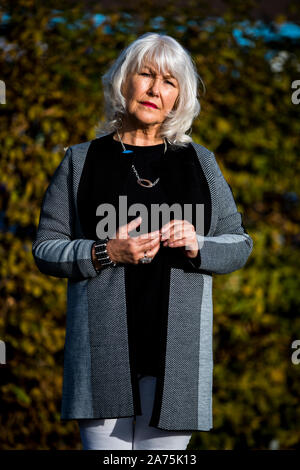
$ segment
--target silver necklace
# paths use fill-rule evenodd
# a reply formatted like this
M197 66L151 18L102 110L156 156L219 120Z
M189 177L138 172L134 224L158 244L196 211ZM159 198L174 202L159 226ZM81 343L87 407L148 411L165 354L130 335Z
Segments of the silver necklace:
M134 165L132 164L131 168L133 169L137 178L137 183L142 186L148 188L150 188L156 185L158 182L160 178L158 178L152 183L150 180L141 178L140 177ZM120 136L118 130L117 131L118 137L123 149L123 154L132 153L134 152L131 150L127 150L124 145ZM166 153L167 147L166 139L164 139L165 148L164 149L164 154Z

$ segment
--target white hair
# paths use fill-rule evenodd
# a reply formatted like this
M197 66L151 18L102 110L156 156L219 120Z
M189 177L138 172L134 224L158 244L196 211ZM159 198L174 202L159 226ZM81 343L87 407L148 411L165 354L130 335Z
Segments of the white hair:
M168 140L172 144L184 147L193 140L186 132L190 130L194 119L200 112L201 107L198 98L198 82L203 80L198 74L194 63L188 51L184 48L173 38L167 35L149 32L141 36L124 49L109 69L102 77L102 81L104 92L104 109L106 120L99 123L96 129L97 137L120 129L123 117L126 113L126 101L121 92L122 86L129 74L140 71L146 62L156 66L159 72L164 74L169 72L177 79L179 86L179 95L172 110L167 116L160 128L160 136Z

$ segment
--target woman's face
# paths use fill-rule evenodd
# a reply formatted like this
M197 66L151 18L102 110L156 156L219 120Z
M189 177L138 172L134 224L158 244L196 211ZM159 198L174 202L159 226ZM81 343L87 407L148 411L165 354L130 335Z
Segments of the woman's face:
M126 100L127 106L127 111L130 117L136 119L145 126L158 124L162 124L168 114L172 110L179 92L179 85L176 79L169 74L164 76L159 74L154 65L146 64L140 71L130 75L124 85L123 90L123 94ZM157 107L150 107L141 103L146 102L154 103Z

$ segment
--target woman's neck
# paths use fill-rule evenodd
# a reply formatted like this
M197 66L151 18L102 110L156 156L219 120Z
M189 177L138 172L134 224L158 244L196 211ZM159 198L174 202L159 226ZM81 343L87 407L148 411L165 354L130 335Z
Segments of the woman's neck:
M137 133L129 132L123 132L119 131L119 134L121 138L123 143L126 144L136 146L151 146L158 145L164 143L164 140L160 137L154 138L156 137L151 136L141 135L137 135ZM113 139L117 141L120 141L117 133L116 131L113 135Z

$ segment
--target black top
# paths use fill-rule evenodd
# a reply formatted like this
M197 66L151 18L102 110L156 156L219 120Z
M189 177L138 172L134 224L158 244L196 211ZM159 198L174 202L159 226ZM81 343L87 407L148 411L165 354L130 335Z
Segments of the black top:
M160 249L149 264L125 264L125 273L128 290L128 297L127 302L129 319L133 329L133 339L137 372L144 375L158 376L158 365L162 312L162 301L164 294L162 289L167 260L166 253L175 248L164 247L161 242ZM135 230L140 234L155 231L162 227L162 218L160 213L158 226L151 226L151 204L161 204L167 201L159 180L152 188L143 187L137 183L137 178L132 168L123 193L127 196L127 207L135 203L142 203L147 207L148 217L148 227L143 226L143 220L139 228ZM159 162L164 156L165 143L152 146L136 146L124 144L127 150L133 150L133 163L140 177L148 179L153 183L159 176ZM120 143L111 138L114 152L119 152L121 158L127 158ZM128 216L127 223L139 216L143 217L143 213L138 211L132 216ZM200 262L200 256L198 251L198 256L192 260L197 267Z

